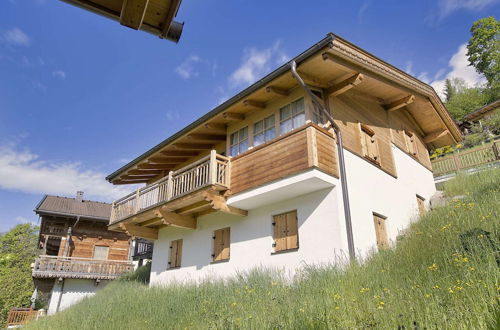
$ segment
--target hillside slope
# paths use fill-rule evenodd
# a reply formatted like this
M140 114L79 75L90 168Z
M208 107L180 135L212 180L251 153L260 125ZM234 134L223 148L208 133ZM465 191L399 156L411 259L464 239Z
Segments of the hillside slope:
M197 286L176 286L165 288L150 288L135 282L114 282L96 295L53 317L49 317L32 324L28 329L138 329L275 328L355 328L422 329L480 329L496 327L500 294L498 256L492 243L499 245L500 239L499 221L500 205L500 169L465 177L459 177L446 185L447 195L464 195L465 198L452 200L448 205L430 212L401 237L396 248L376 254L362 265L355 264L342 271L332 267L322 268L310 267L290 285L279 279L278 271L259 270L228 282L207 283ZM477 227L490 233L489 237L484 233L477 231L465 238L459 236ZM468 252L463 249L463 241L467 245Z

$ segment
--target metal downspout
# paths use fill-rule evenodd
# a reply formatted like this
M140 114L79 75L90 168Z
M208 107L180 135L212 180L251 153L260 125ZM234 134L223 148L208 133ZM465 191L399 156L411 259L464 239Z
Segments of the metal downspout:
M335 122L332 116L317 97L305 83L296 70L297 66L296 61L291 61L290 64L292 74L299 84L311 98L313 105L321 111L330 122L335 132L337 137L339 165L340 171L340 179L342 188L343 202L346 226L348 247L349 255L351 259L355 259L355 250L354 246L352 226L350 206L345 167L345 162L343 149L342 134L340 129Z

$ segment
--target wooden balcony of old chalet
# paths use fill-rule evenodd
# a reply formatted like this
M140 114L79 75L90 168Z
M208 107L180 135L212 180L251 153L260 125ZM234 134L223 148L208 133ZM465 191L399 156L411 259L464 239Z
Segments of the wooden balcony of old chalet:
M332 132L312 123L308 123L303 126L249 150L235 157L225 157L212 150L208 155L189 165L175 171L171 171L164 177L114 202L109 229L126 232L132 236L154 240L158 239L158 230L169 226L191 229L196 229L198 217L207 214L219 211L245 217L247 210L229 205L226 200L230 197L274 181L315 168L334 177L338 177L335 141Z
M69 257L54 256L42 255L35 260L32 271L32 277L35 279L60 278L92 279L99 280L112 280L124 274L133 270L134 266L131 262L118 260L104 260L87 258Z

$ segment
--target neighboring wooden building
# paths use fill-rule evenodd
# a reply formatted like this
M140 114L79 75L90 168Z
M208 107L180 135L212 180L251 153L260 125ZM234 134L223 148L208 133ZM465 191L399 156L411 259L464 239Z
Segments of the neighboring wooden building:
M435 189L428 149L456 143L461 140L461 133L432 87L370 54L336 35L328 34L326 38L172 136L107 177L112 184L130 184L145 183L144 187L114 202L109 229L155 241L151 278L151 284L197 280L210 276L228 276L257 267L282 268L292 273L305 264L323 264L338 261L348 256L365 255L374 248L388 248L400 232L425 209ZM338 126L343 138L342 150L334 126ZM291 62L298 64L298 77L292 70Z
M129 236L123 233L112 232L107 229L111 211L111 205L107 203L83 200L83 192L78 192L76 198L71 198L46 195L34 210L41 220L40 226L39 245L42 250L41 254L35 261L32 274L37 290L50 294L48 313L52 314L69 306L85 296L92 294L108 282L133 269L133 265L129 260Z
M480 124L482 120L491 118L494 115L500 113L500 100L497 100L468 114L464 118L460 124L460 128L462 129L465 134L467 134L472 125L476 124Z

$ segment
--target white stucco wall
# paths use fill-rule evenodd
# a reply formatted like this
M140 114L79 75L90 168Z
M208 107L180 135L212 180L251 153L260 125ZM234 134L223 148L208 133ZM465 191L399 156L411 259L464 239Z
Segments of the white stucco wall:
M109 281L103 279L96 287L95 280L79 279L64 279L64 285L57 280L52 290L47 313L49 315L55 314L58 311L62 311L86 297L94 295L97 291L105 287Z
M295 270L306 264L330 263L346 257L348 253L341 189L338 180L334 179L335 187L329 188L250 209L247 217L238 217L219 212L198 218L197 230L173 228L165 228L159 231L159 238L155 243L152 266L151 285L165 284L173 281L182 282L196 281L201 279L226 277L258 267L276 268L285 270L286 274L293 275ZM358 256L365 256L376 247L376 240L373 219L373 211L387 217L387 231L390 239L395 240L400 231L407 227L412 220L417 218L418 211L416 193L426 199L426 204L435 191L432 173L398 148L392 147L398 176L395 178L346 150L345 155L351 208L354 243ZM272 254L272 215L297 209L299 228L299 250L277 254ZM211 264L213 230L231 226L230 261ZM182 260L181 268L167 270L171 240L183 239ZM245 192L249 196L253 194Z

